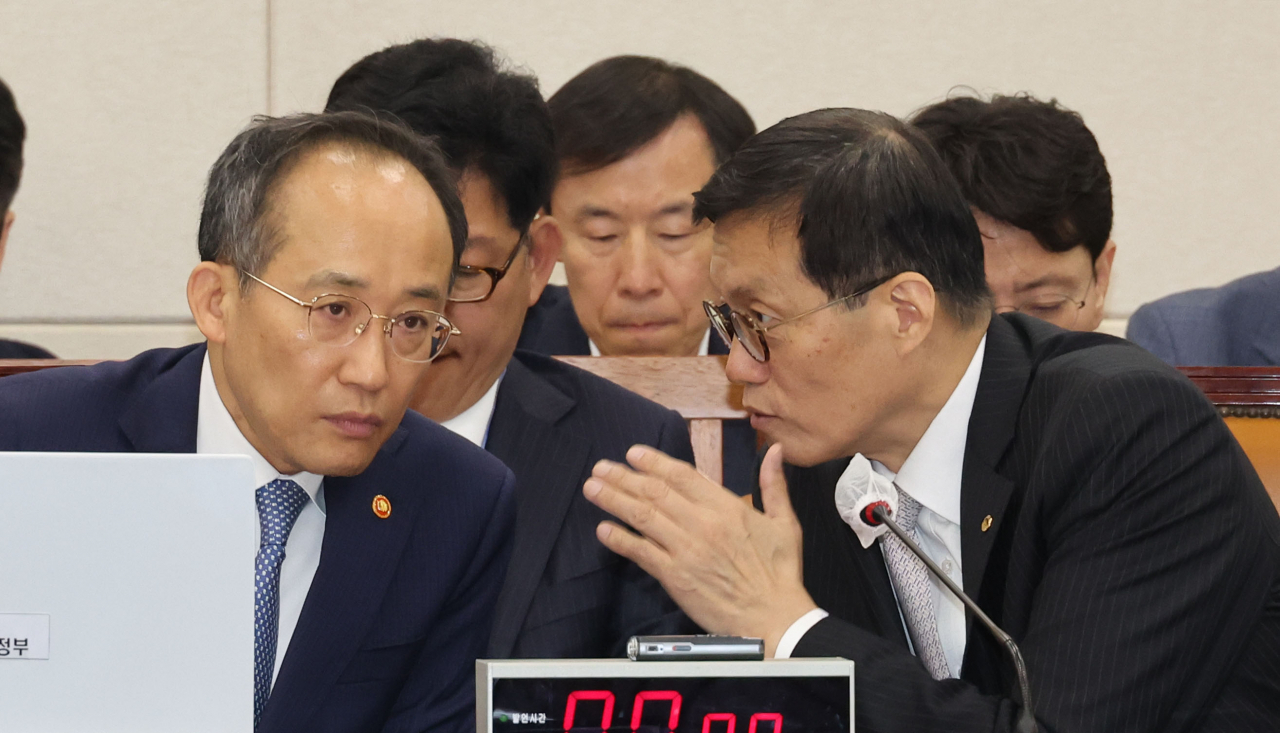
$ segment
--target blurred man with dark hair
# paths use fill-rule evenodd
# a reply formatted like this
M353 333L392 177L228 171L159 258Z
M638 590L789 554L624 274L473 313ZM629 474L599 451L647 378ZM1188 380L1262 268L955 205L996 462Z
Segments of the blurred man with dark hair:
M23 165L23 147L25 139L25 125L17 109L14 98L8 86L0 79L0 264L2 264L9 236L15 217L10 207L19 186ZM52 354L38 347L25 343L0 339L0 359L54 358Z
M548 287L526 320L519 347L550 354L680 356L727 353L727 346L711 334L699 303L710 295L711 224L692 220L693 197L722 162L755 132L754 122L740 103L712 81L690 69L649 57L619 56L597 62L566 83L549 100L561 173L551 198L550 211L565 240L561 254L568 287ZM755 455L755 434L743 420L725 424L724 474L727 485L743 493L750 491Z
M841 656L856 662L856 730L866 733L1016 731L1088 732L1270 731L1280 715L1280 516L1224 422L1196 386L1142 349L1103 334L1067 332L1019 312L994 316L982 266L982 239L966 198L922 132L881 113L836 108L799 115L763 131L740 149L697 195L697 214L716 222L712 279L723 300L705 305L715 327L734 340L727 367L757 428L775 442L763 460L756 511L682 462L638 445L627 454L631 467L602 461L583 492L631 528L608 522L598 529L602 542L654 573L691 618L710 632L763 638L772 656ZM1022 696L1007 650L911 550L916 545L1022 647L1031 694ZM913 545L863 519L872 505L886 507Z
M977 220L983 241L987 282L993 293L997 312L1020 311L1071 330L1092 331L1101 324L1116 246L1109 238L1112 225L1111 179L1096 140L1078 113L1065 109L1055 100L1044 102L1027 95L995 96L989 101L963 95L919 110L911 122L926 134L958 182Z
M549 113L533 77L504 69L492 50L478 43L436 38L391 47L360 60L340 77L329 96L328 109L361 109L398 117L420 133L436 138L458 176L470 233L446 314L466 334L450 343L417 390L412 407L495 454L516 473L517 521L513 559L497 608L488 655L495 657L600 657L620 655L631 634L679 633L687 621L653 578L594 542L594 527L605 515L582 497L579 488L598 459L621 460L630 446L642 442L691 460L688 432L678 415L584 371L515 347L527 309L540 298L560 249L559 231L537 213L548 205L558 166Z

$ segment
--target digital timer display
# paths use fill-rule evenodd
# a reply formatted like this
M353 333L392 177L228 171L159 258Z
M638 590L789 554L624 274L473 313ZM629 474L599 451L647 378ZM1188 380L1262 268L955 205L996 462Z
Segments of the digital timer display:
M577 678L495 678L492 689L492 733L562 733L566 731L623 733L845 733L851 729L850 686L849 676L755 676L751 677Z

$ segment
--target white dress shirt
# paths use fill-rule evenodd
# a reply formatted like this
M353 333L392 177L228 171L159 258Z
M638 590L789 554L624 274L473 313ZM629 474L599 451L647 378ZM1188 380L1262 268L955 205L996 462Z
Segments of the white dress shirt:
M709 352L709 342L711 330L709 326L701 341L697 355L700 356L706 356ZM589 337L589 348L592 356L598 357L602 355L597 345Z
M962 475L968 427L977 391L986 343L984 335L959 383L896 474L877 461L871 460L873 470L888 478L922 505L917 523L920 548L959 585L963 586L961 555L960 511ZM938 631L951 675L958 677L966 644L965 606L937 579L930 576ZM813 610L792 624L779 642L775 657L787 658L807 631L828 615L824 610Z
M489 389L478 401L458 415L439 424L464 438L483 449L486 445L488 432L496 403L496 395L505 375L505 370Z
M245 455L253 461L255 485L244 488L251 492L280 477L294 481L305 490L310 499L301 511L288 537L280 573L278 639L272 682L279 670L319 563L325 526L325 515L322 476L304 472L288 476L283 475L269 464L243 435L221 399L214 382L208 354L206 353L202 369L199 392L196 453L201 454ZM246 583L252 578L252 568L246 568ZM261 541L260 524L256 536Z

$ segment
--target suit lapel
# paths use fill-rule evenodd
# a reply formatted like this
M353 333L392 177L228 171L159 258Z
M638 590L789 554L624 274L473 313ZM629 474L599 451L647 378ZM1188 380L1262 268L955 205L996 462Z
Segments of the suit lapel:
M961 503L961 547L964 590L976 599L980 594L992 548L999 533L1015 487L1013 482L997 473L997 467L1013 439L1017 419L1031 375L1032 362L1026 345L1017 332L1003 317L994 317L988 330L986 349L978 388L969 423L962 476Z
M391 461L386 458L402 446L406 436L401 428L385 444L369 468L356 477L324 477L326 519L320 561L262 719L262 731L288 728L287 722L308 721L359 647L374 619L397 565L420 510L420 497L390 470ZM380 494L386 496L394 509L390 517L379 519L372 511L373 498Z
M499 596L490 648L490 655L501 659L511 654L524 619L544 572L569 507L581 488L581 481L589 470L590 443L586 438L566 428L560 421L575 405L574 401L513 357L498 393L486 448L509 467L517 477L516 494L517 519L514 546L505 584Z
M196 444L200 381L206 345L199 344L174 351L171 360L162 365L154 379L140 390L121 416L118 424L135 451L142 453L195 453Z

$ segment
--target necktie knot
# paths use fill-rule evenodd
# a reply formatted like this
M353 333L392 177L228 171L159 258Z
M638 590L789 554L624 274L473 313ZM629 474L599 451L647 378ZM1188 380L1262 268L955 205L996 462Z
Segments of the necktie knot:
M256 498L261 530L261 546L276 545L285 545L292 528L302 510L310 498L300 485L290 479L276 479L256 490Z

